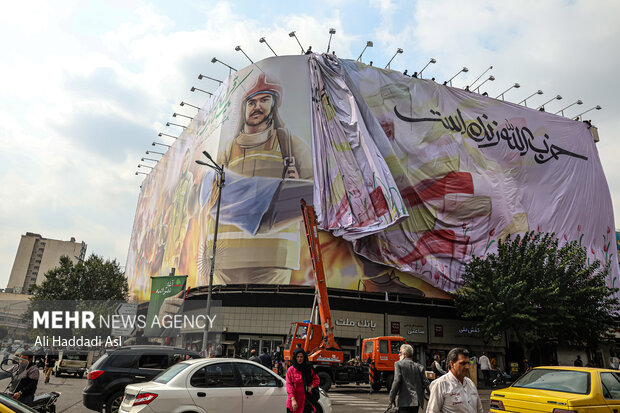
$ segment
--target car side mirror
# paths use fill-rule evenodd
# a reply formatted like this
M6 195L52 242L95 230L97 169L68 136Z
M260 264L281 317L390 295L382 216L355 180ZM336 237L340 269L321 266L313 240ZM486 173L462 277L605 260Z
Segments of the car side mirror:
M279 387L280 388L284 386L284 384L281 380L277 380L276 383L277 383L277 387Z

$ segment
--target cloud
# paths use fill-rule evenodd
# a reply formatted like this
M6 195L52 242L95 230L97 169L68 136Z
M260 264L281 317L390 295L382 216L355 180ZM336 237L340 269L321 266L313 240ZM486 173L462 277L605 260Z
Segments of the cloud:
M463 88L491 64L496 80L483 86L494 97L517 81L522 88L508 92L506 98L515 103L540 88L546 93L527 102L536 106L559 92L565 99L549 105L553 111L580 98L585 103L566 112L572 116L599 103L605 109L588 113L599 128L602 142L597 144L615 204L620 206L620 167L615 158L620 146L613 137L620 128L618 97L613 85L620 62L618 50L620 3L609 1L564 0L505 2L490 1L415 1L376 0L365 3L343 0L332 6L326 1L305 5L284 6L280 3L225 2L170 5L157 2L89 4L67 0L51 7L48 2L11 3L0 18L0 35L7 40L0 66L0 180L0 228L0 278L8 278L20 235L30 230L52 238L66 239L73 236L88 243L90 250L124 263L141 179L134 175L136 165L153 140L170 143L169 139L157 138L157 130L176 135L179 130L162 128L174 111L194 115L193 109L177 106L183 100L202 107L208 96L188 91L192 85L213 92L218 84L197 78L199 73L222 79L229 74L224 66L209 62L214 55L237 69L250 63L234 46L239 45L255 61L271 56L271 51L257 40L263 35L279 55L301 53L297 42L287 34L295 29L303 47L321 51L327 47L329 27L337 28L330 47L341 57L357 58L367 40L376 42L364 55L364 61L374 60L376 66L383 66L400 46L406 51L392 62L393 69L417 71L433 56L438 62L425 70L425 76L446 80L466 65L470 71L455 78L454 85Z

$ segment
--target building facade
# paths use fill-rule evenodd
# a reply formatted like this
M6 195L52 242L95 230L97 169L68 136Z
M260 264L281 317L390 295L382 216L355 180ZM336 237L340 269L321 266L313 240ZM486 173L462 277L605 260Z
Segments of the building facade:
M497 359L502 367L506 361L506 337L502 335L491 342L485 343L473 321L459 319L452 300L415 297L406 294L358 292L329 288L329 299L336 340L345 354L345 360L354 358L361 341L366 338L395 335L404 337L414 348L416 360L425 365L430 363L435 355L439 354L443 360L450 349L463 345L474 354L481 355L483 351ZM217 317L210 342L215 343L214 354L247 358L251 349L261 352L265 347L272 353L283 346L293 323L311 319L315 288L299 286L216 286L213 296L215 304L210 314ZM192 289L184 304L183 315L203 315L206 307L206 296L202 290ZM176 345L200 350L203 337L203 329L195 327L181 329Z
M46 272L58 266L61 255L67 256L75 263L85 258L87 245L83 242L76 242L74 237L67 241L44 238L39 234L27 232L25 235L22 235L10 276L6 291L18 294L27 294L31 285L40 284L44 279Z

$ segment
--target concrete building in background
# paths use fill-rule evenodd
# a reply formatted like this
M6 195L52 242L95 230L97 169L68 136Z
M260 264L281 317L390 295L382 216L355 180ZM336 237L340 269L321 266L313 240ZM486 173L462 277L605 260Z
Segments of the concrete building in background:
M67 241L43 238L40 234L27 232L25 235L22 235L12 269L6 291L18 294L26 294L32 285L42 283L46 272L58 266L60 257L64 255L67 256L75 263L85 258L87 245L83 242L76 242L74 237Z

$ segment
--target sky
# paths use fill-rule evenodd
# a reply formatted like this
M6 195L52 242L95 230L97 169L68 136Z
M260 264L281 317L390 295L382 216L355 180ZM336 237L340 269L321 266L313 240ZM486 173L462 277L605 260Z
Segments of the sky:
M179 131L165 125L175 111L193 116L190 108L178 106L182 100L201 107L208 96L189 90L193 86L214 92L217 82L197 79L199 73L221 79L229 74L223 65L210 63L214 56L238 69L250 63L235 48L238 44L255 62L272 55L267 46L257 41L262 36L279 55L300 53L299 45L287 34L294 29L304 49L311 44L315 53L326 50L331 27L337 29L330 46L339 57L356 59L369 39L375 44L364 52L363 60L383 67L399 47L405 51L392 61L392 69L418 71L433 57L438 61L424 69L424 75L444 82L465 66L470 70L457 76L452 85L463 88L491 66L495 81L487 81L481 88L494 98L516 82L522 86L506 92L505 99L517 103L540 89L545 93L528 99L528 106L538 106L559 93L564 99L547 104L547 111L558 111L581 98L583 105L568 108L565 115L576 115L599 104L603 108L584 115L599 128L600 141L597 145L614 205L615 216L620 218L620 163L615 159L620 150L620 103L617 71L620 67L619 26L620 2L599 0L471 1L316 0L311 2L245 1L48 1L33 0L26 2L4 2L0 19L0 257L0 288L6 287L21 235L31 231L48 238L85 241L89 253L97 253L125 265L142 175L135 175L139 161L155 140L169 145L173 140L156 135L161 132L178 135Z

